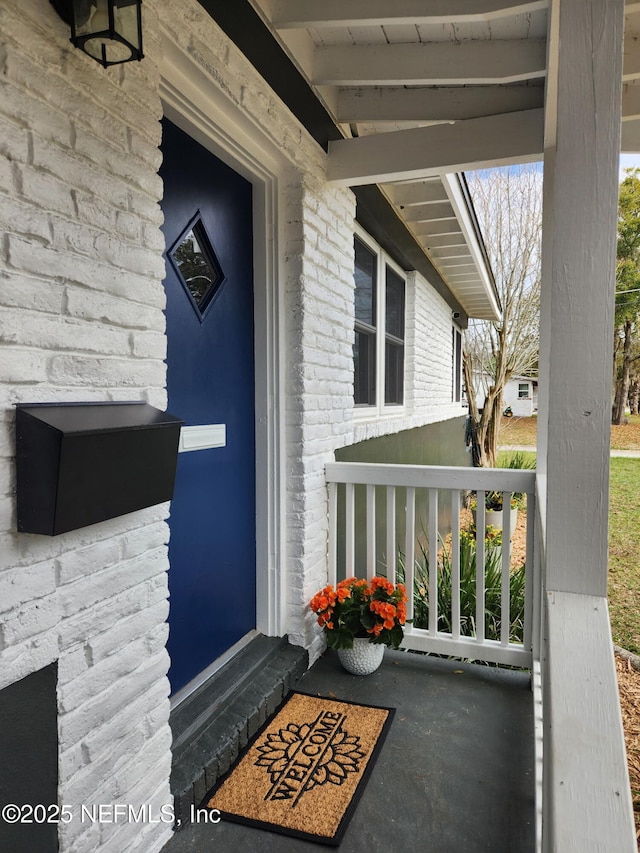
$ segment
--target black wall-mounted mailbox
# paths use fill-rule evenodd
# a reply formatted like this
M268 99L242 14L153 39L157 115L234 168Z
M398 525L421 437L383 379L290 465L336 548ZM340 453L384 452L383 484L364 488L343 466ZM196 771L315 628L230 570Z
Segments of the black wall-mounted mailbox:
M16 415L17 499L18 532L56 535L172 499L177 458L177 451L182 421L145 403L138 402L18 405Z

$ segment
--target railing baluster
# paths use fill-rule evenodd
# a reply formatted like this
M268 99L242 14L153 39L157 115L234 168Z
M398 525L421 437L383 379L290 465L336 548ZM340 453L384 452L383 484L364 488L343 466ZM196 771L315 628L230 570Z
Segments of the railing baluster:
M367 564L366 568L367 574L367 579L371 580L375 576L376 562L376 530L375 501L375 493L376 487L372 484L367 484L366 489L366 518Z
M345 557L345 567L346 577L350 577L355 576L355 488L353 483L347 483L345 489L345 546L346 550Z
M452 610L451 616L452 628L452 635L455 641L460 638L461 628L461 608L460 597L461 593L460 572L460 493L456 490L451 490L451 570L452 576L451 580L452 588L451 602Z
M407 619L413 619L414 605L414 596L413 598L414 584L415 552L415 539L416 490L412 487L407 487L406 494L405 527L406 525L405 556L405 583L408 595L407 610Z
M533 593L534 563L535 509L535 494L531 493L526 496L527 506L527 512L526 521L527 525L526 546L525 571L525 601L524 624L524 649L532 649L532 627Z
M395 584L396 574L396 545L397 541L396 530L396 491L395 487L391 486L387 488L387 579Z
M477 642L483 643L485 638L485 599L486 595L485 582L485 565L486 561L485 546L486 527L485 514L485 491L477 492L476 517L476 603L475 626Z
M429 492L428 550L429 568L429 631L432 635L436 636L439 617L438 608L438 490L430 487Z
M508 646L510 633L510 568L511 546L511 493L503 491L503 502L502 521L503 525L502 536L502 560L501 583L501 646Z
M337 538L338 516L338 484L334 482L329 482L329 521L328 544L328 582L334 586L337 582Z

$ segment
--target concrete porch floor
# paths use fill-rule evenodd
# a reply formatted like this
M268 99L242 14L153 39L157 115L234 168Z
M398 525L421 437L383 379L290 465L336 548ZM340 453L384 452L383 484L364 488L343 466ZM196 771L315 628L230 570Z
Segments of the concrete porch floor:
M435 853L533 853L535 830L533 704L529 674L386 650L382 667L371 676L352 676L342 670L334 652L329 651L307 671L297 686L301 691L361 702L396 707L396 716L372 774L340 847L341 853L413 853L426 850ZM228 822L192 825L177 833L163 849L163 853L300 853L322 849L317 844Z

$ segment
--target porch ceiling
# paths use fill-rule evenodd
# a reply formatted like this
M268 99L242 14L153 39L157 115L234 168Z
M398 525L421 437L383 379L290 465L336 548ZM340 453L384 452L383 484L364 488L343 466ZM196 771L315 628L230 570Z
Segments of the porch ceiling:
M542 160L544 144L544 89L548 57L556 54L548 49L548 0L250 0L254 7L329 112L344 137L329 144L328 178L336 183L351 186L377 184L469 316L495 320L500 309L481 239L461 181L454 174L466 170ZM640 2L628 1L626 5L622 150L640 150Z

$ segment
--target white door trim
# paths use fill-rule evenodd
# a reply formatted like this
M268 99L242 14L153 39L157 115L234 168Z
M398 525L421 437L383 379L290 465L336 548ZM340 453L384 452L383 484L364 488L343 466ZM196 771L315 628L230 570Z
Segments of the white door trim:
M284 582L285 518L283 359L281 354L282 320L284 314L279 277L279 187L291 166L282 153L251 119L226 95L194 60L172 41L171 35L163 30L160 92L165 116L250 182L253 187L253 214L255 370L256 498L256 629L267 636L283 636L286 602L286 586Z

